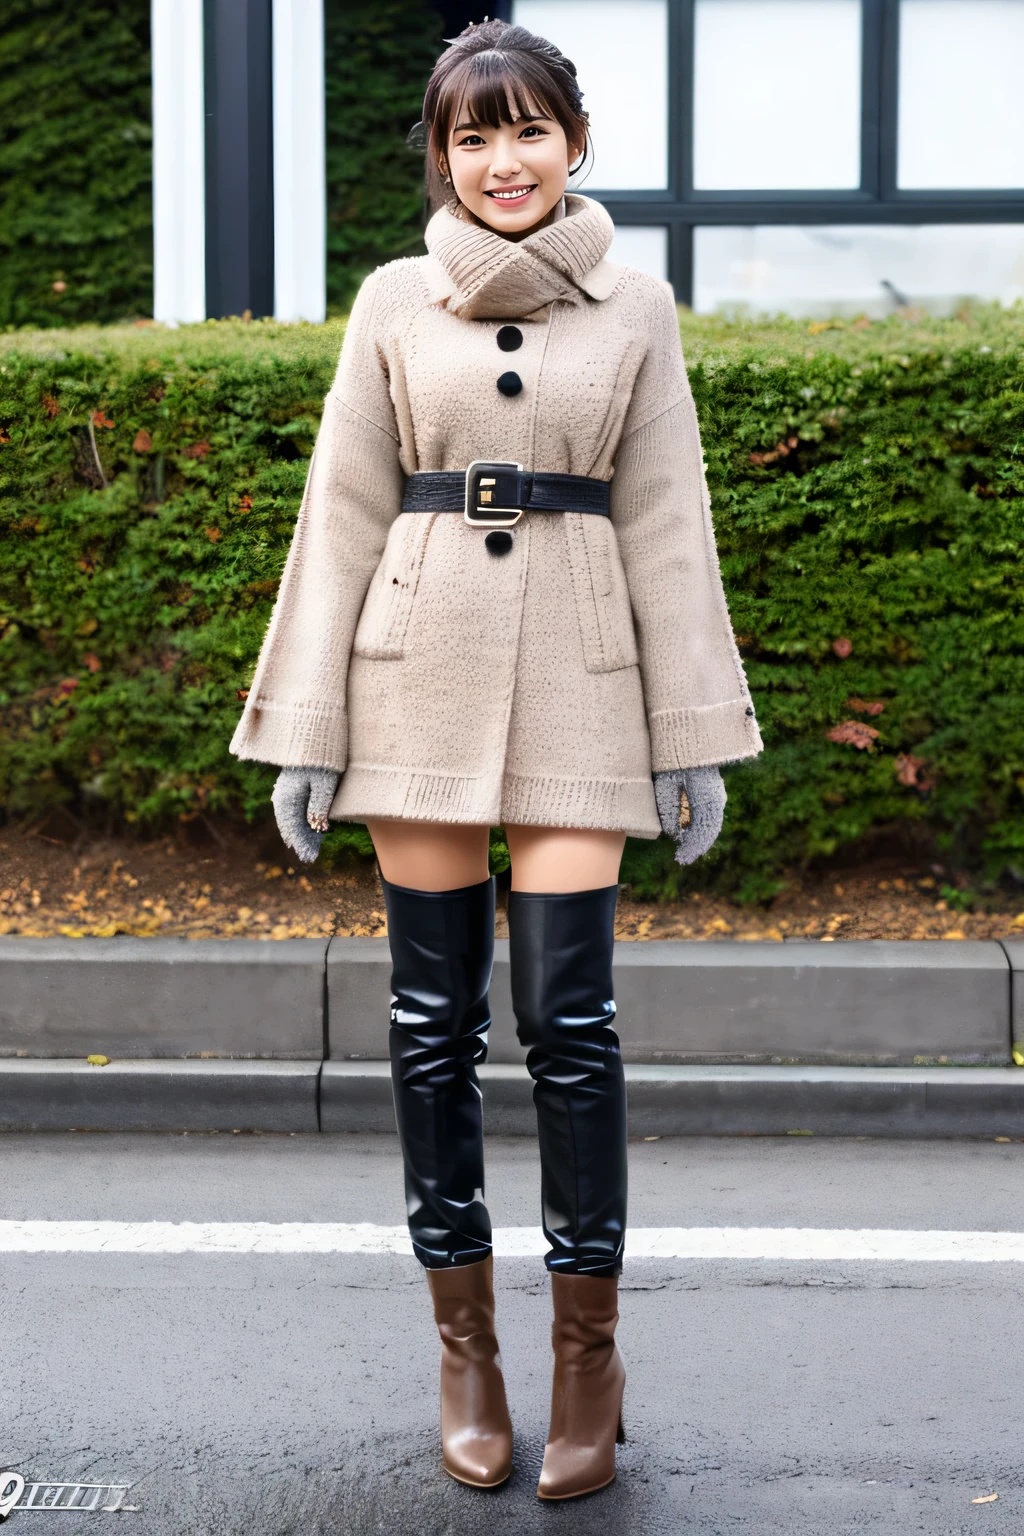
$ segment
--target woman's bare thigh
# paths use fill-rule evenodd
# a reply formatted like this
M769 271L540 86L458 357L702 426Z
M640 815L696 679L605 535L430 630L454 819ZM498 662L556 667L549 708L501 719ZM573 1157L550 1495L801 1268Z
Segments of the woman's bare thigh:
M619 883L619 869L625 842L625 832L588 829L506 825L504 829L511 859L512 889L525 892L560 893L597 889Z
M383 877L390 883L433 892L452 890L483 881L488 877L489 827L372 818L367 824Z

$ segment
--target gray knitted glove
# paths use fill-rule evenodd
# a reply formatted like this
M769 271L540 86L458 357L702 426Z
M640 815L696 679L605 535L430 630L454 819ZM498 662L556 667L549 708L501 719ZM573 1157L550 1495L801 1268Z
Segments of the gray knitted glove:
M658 772L654 776L656 802L663 831L677 842L676 862L685 865L692 863L709 851L721 832L727 794L718 766L708 766Z
M272 794L272 802L281 837L303 862L314 862L318 856L323 835L328 829L328 813L341 776L336 770L328 768L289 766L281 769Z

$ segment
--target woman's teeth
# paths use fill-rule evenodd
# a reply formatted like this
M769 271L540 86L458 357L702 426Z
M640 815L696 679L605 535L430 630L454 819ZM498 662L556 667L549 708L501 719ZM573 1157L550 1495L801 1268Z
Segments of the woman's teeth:
M529 186L507 191L491 191L487 194L498 200L509 202L521 200L533 190L533 186Z

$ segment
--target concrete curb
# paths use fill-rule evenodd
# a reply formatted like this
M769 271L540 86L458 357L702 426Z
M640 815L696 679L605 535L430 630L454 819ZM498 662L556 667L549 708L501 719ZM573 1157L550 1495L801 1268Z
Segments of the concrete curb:
M997 941L927 941L769 942L655 940L615 944L614 982L623 1057L627 1062L684 1064L1003 1065L1010 1064L1011 964ZM389 994L390 959L387 939L332 940L327 956L328 1058L371 1061L387 1055L383 1027ZM490 1063L522 1063L526 1057L516 1038L510 986L508 940L496 942L491 994Z
M290 940L153 938L24 938L0 935L0 1056L83 1057L97 1052L119 1059L200 1056L320 1061L325 1051L324 978L328 939Z
M930 1137L1024 1135L1024 1073L1015 1068L901 1068L626 1065L629 1135L773 1135L807 1133L829 1136ZM388 1064L326 1062L321 1075L321 1124L324 1131L395 1131ZM479 1069L488 1134L536 1135L531 1081L523 1067L486 1065Z
M630 1135L774 1135L807 1133L828 1136L930 1137L1024 1135L1024 1071L1014 1068L893 1068L635 1065L626 1065ZM0 1130L302 1131L395 1133L389 1063L379 1062L213 1062L124 1062L96 1068L80 1061L0 1061ZM486 1065L479 1069L488 1134L536 1135L531 1079L521 1065Z
M832 943L653 942L616 945L615 982L633 1135L685 1134L1024 1135L1024 1072L1011 1065L1011 1040L1024 1038L1024 942L854 941ZM25 939L0 938L0 1129L89 1128L170 1130L395 1131L386 1045L390 962L387 939L283 940ZM489 1132L535 1135L532 1089L515 1036L506 941L497 944L489 1061L481 1072ZM96 1051L112 1058L106 1067L89 1066L82 1058Z
M318 1131L318 1061L116 1061L102 1067L70 1060L0 1060L0 1130L100 1129L133 1130L211 1130Z
M619 1030L625 1061L664 1064L1009 1065L1014 1019L1024 1037L1024 943L915 941L747 943L726 940L618 943L613 958ZM82 1058L97 1052L115 1059L206 1057L214 1059L375 1060L386 1058L390 963L387 939L318 940L27 939L3 935L0 939L0 1057ZM523 1063L511 1005L507 940L496 944L489 1060L494 1064Z

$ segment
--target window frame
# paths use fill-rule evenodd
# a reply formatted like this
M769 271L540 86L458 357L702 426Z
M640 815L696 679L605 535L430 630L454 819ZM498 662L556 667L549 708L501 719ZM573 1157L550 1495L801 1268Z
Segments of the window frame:
M669 275L678 302L692 305L694 228L706 225L758 225L983 223L1024 222L1024 189L907 189L897 186L897 150L900 0L862 0L861 179L859 189L826 189L723 191L693 189L693 133L696 0L666 0L669 83L668 118L668 188L647 190L605 189L585 183L579 189L603 204L618 225L662 225L668 229Z

